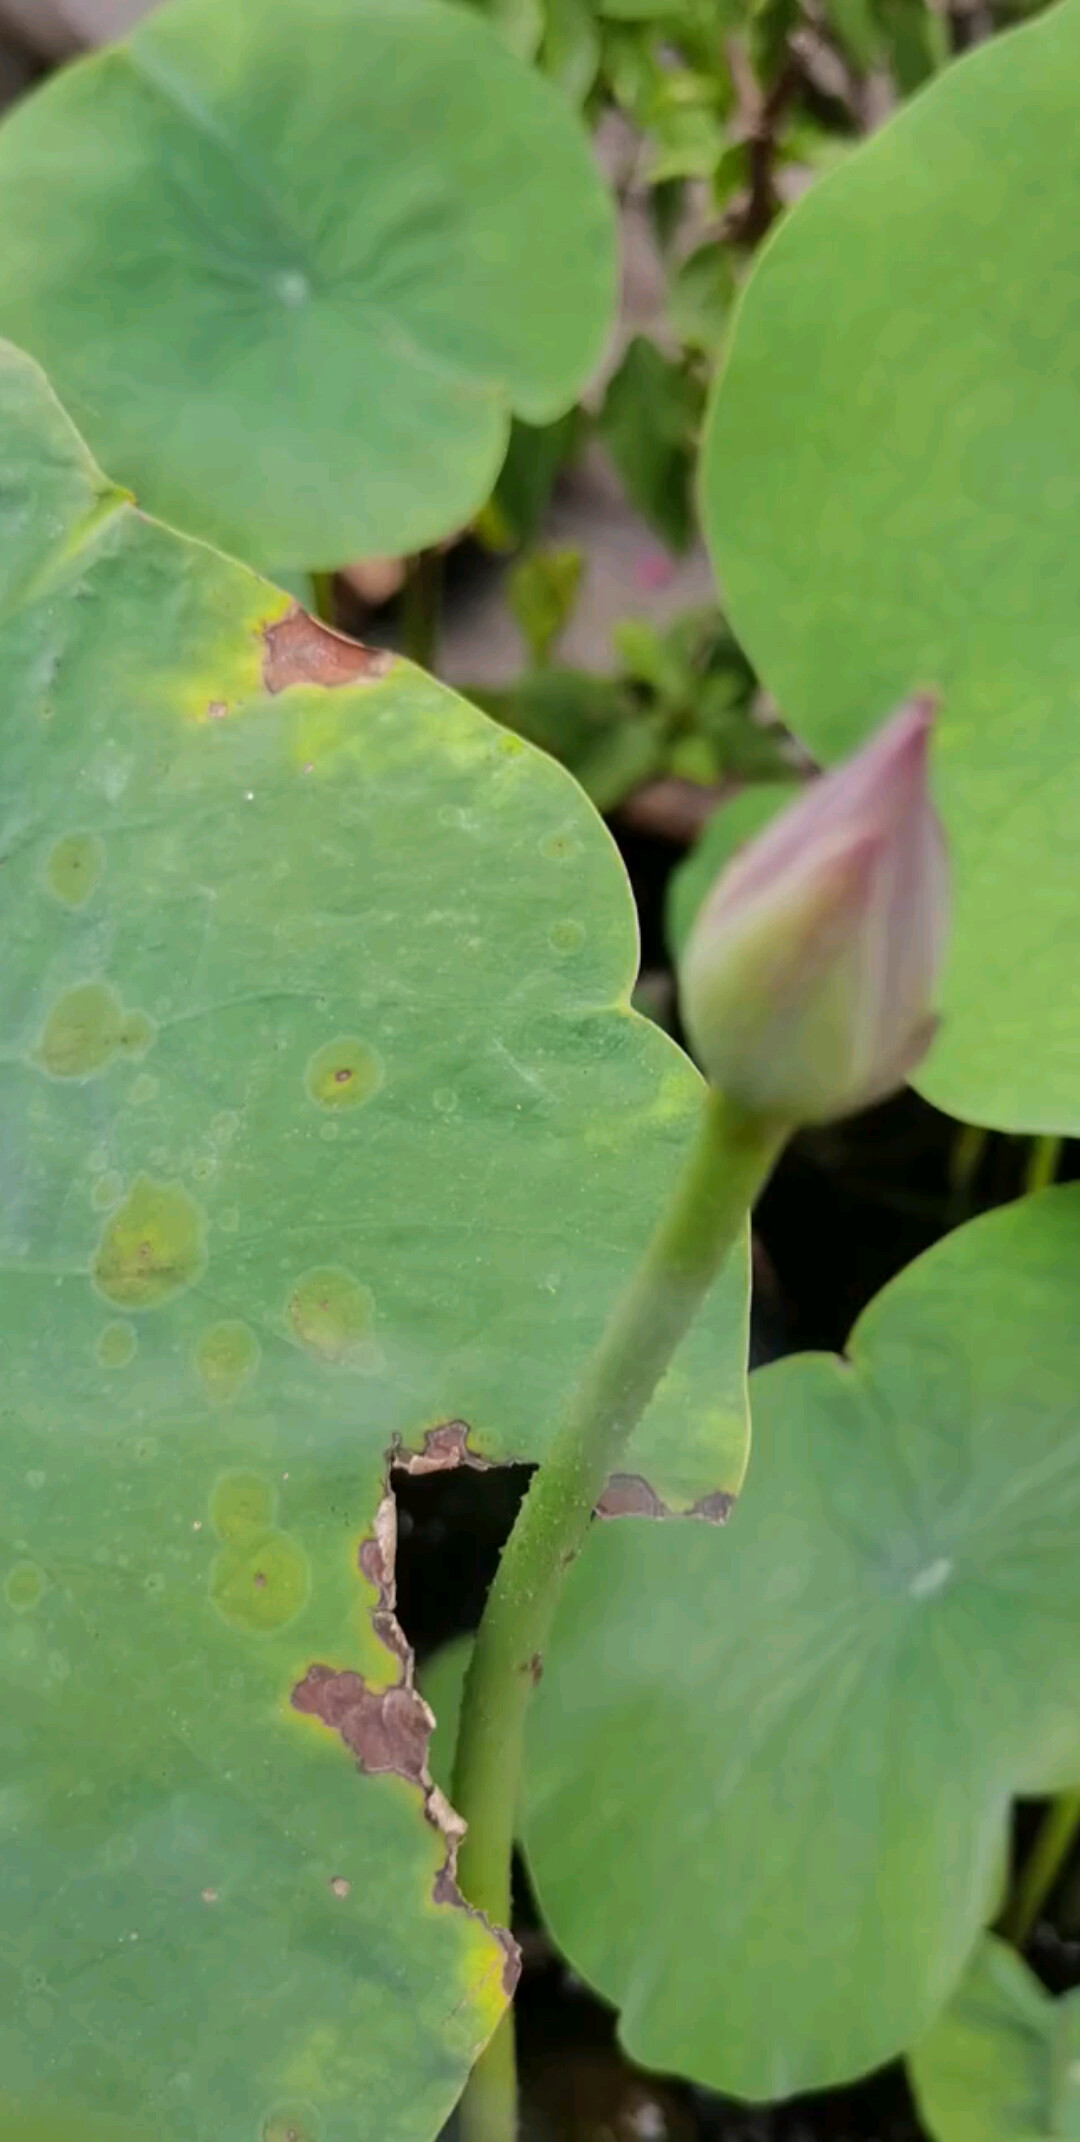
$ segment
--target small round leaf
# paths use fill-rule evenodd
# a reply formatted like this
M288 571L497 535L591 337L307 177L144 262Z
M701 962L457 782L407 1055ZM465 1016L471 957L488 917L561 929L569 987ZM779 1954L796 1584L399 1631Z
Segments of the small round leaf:
M506 447L511 411L539 424L573 402L601 351L614 297L613 213L582 130L558 92L507 52L491 29L470 11L422 0L178 0L136 25L126 41L55 77L0 126L0 329L38 356L109 471L152 511L266 568L329 568L369 553L406 553L450 533L469 519L490 490Z

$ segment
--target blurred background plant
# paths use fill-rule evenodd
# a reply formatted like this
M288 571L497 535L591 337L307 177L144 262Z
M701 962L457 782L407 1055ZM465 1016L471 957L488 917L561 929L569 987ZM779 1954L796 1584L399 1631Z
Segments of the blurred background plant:
M708 386L747 262L785 207L954 55L1031 10L1009 0L513 0L470 0L509 48L553 82L588 123L620 209L623 286L619 328L605 365L578 407L546 426L515 420L504 465L492 493L470 526L433 553L350 560L300 593L347 629L397 643L569 765L603 812L620 812L681 846L691 843L733 784L781 780L799 764L718 608L699 533L693 476ZM0 93L15 94L57 59L123 32L147 9L146 0L0 0Z
M623 282L620 326L605 368L574 412L543 428L515 421L505 464L489 501L453 550L444 555L426 613L407 598L416 563L390 561L396 616L384 612L386 560L350 567L339 584L341 621L370 633L394 624L403 642L506 723L564 760L605 813L621 811L681 846L692 842L733 783L783 780L799 763L720 612L699 532L693 477L708 388L747 264L783 209L954 55L1033 9L973 0L472 0L513 50L546 74L583 113L620 206Z

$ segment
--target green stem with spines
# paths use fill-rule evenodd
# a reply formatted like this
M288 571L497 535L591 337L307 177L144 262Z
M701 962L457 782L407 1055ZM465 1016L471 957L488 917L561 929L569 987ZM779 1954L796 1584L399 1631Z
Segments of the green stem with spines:
M638 1422L733 1244L742 1234L751 1208L789 1134L789 1126L742 1112L711 1091L704 1098L699 1127L662 1219L571 1396L507 1542L484 1611L466 1680L453 1783L453 1802L469 1826L458 1862L465 1897L497 1924L509 1925L512 1848L526 1713L566 1573L584 1541L592 1513ZM517 2132L512 2019L508 2015L474 2071L459 2112L461 2142L513 2142Z

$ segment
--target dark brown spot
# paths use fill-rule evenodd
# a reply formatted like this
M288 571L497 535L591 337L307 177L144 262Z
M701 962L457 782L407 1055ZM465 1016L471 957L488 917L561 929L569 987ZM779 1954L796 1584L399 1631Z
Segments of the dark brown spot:
M376 680L387 674L393 659L388 652L368 648L318 622L297 605L281 619L264 627L263 682L268 693L275 694L294 684L310 683L329 688Z
M392 1573L387 1571L381 1544L377 1537L372 1536L362 1540L358 1553L358 1564L361 1571L381 1592L392 1580Z
M344 1084L349 1082L353 1076L352 1070L346 1066L342 1066L335 1071L334 1076L334 1082L338 1084Z
M497 1927L493 1929L503 1948L504 1959L501 1977L503 1992L508 2001L513 1999L521 1973L522 1963L521 1951L512 1936L504 1930Z
M714 1523L722 1523L726 1521L735 1503L735 1496L727 1491L717 1490L700 1499L691 1507L690 1516Z
M456 1883L446 1865L437 1872L433 1889L433 1898L436 1903L454 1903L460 1896Z
M421 1451L413 1452L403 1447L395 1448L391 1464L414 1476L445 1470L451 1470L463 1465L484 1470L489 1469L489 1462L468 1449L469 1426L463 1421L455 1419L425 1431Z
M395 1614L396 1505L392 1495L386 1495L378 1507L373 1534L361 1541L358 1553L358 1565L362 1574L377 1589L378 1601L371 1614L373 1628L379 1640L398 1662L402 1680L408 1680L412 1664L410 1648Z
M512 1999L521 1973L522 1953L517 1943L507 1931L484 1921L496 1936L503 1950L501 1981L506 1999ZM437 1903L464 1909L469 1916L484 1919L462 1896L455 1879L453 1857L449 1856L446 1864L437 1873L433 1887L433 1900ZM435 1787L432 1797L441 1802L443 1798Z
M253 1577L253 1583L257 1589L264 1589L266 1585L267 1581L265 1573L260 1570L255 1570Z
M457 1851L466 1826L432 1780L426 1762L434 1716L413 1685L413 1655L395 1614L396 1503L388 1491L378 1506L372 1533L359 1544L357 1558L360 1571L375 1588L379 1599L370 1616L376 1635L397 1663L398 1681L390 1688L372 1692L360 1674L315 1662L291 1692L292 1707L338 1733L364 1774L394 1773L420 1788L424 1816L445 1843L445 1858L433 1881L432 1899L481 1920L496 1937L503 1951L502 1982L507 1998L512 1997L520 1972L520 1951L509 1932L490 1923L465 1900L456 1882ZM343 1877L333 1877L330 1885L335 1896L346 1896L349 1886ZM464 1424L457 1424L464 1439Z
M727 1519L735 1501L734 1495L725 1490L716 1490L699 1499L684 1513L674 1512L661 1500L648 1482L639 1475L613 1474L596 1507L596 1515L601 1518L643 1517L658 1520L684 1514L707 1522L720 1523Z
M666 1507L646 1480L640 1476L629 1474L614 1474L610 1478L596 1507L596 1515L606 1518L633 1516L659 1518L669 1514Z
M524 1670L529 1673L534 1686L538 1685L543 1673L543 1661L540 1652L535 1652L526 1663Z
M366 1775L393 1773L421 1785L425 1782L427 1745L432 1726L432 1715L417 1691L401 1684L379 1692L370 1691L361 1675L348 1671L338 1672L327 1666L314 1663L291 1694L294 1709L316 1718L339 1734L356 1758L359 1769Z

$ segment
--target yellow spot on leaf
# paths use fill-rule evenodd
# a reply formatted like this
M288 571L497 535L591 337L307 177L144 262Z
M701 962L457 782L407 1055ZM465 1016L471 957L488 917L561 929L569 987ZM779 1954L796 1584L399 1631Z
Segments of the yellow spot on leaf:
M269 1531L226 1545L216 1559L210 1579L210 1598L228 1624L248 1634L272 1633L292 1622L306 1603L310 1592L310 1570L307 1556L297 1542L283 1532Z
M67 990L50 1009L36 1052L39 1064L55 1079L85 1079L101 1073L118 1054L137 1055L145 1051L154 1038L155 1028L144 1012L126 1012L116 992L105 983L85 983Z
M294 1337L308 1351L329 1366L371 1371L379 1365L378 1350L373 1343L374 1303L370 1290L342 1267L325 1267L310 1271L298 1280L287 1302L287 1319Z
M224 1474L216 1481L210 1497L209 1512L211 1526L221 1541L232 1543L265 1533L273 1524L277 1503L276 1489L260 1475L234 1470Z
M48 888L55 898L70 908L79 909L87 903L101 878L105 862L105 846L97 835L72 833L64 836L53 846L46 863L45 875Z
M137 1344L136 1334L131 1324L116 1322L105 1326L98 1338L95 1349L96 1358L101 1366L110 1369L118 1369L128 1365L135 1355Z
M360 1039L344 1038L323 1045L309 1060L305 1075L305 1084L308 1095L320 1107L336 1110L354 1109L370 1098L382 1083L382 1068L376 1053Z
M227 1403L235 1398L255 1374L260 1356L259 1344L252 1330L240 1320L227 1320L210 1327L198 1341L195 1350L195 1364L211 1398L220 1403Z
M320 2142L324 2127L312 2107L303 2103L288 2103L273 2108L264 2115L258 2131L259 2142Z
M574 918L566 918L555 923L551 928L549 934L549 941L553 949L562 953L571 953L579 949L584 942L586 933L583 925Z
M98 1292L108 1301L134 1312L156 1308L192 1284L205 1266L204 1215L181 1185L161 1183L141 1175L106 1223L91 1265L91 1275Z
M39 1604L44 1592L46 1580L43 1572L34 1562L22 1561L12 1565L4 1584L4 1595L9 1606L16 1612L28 1612Z

